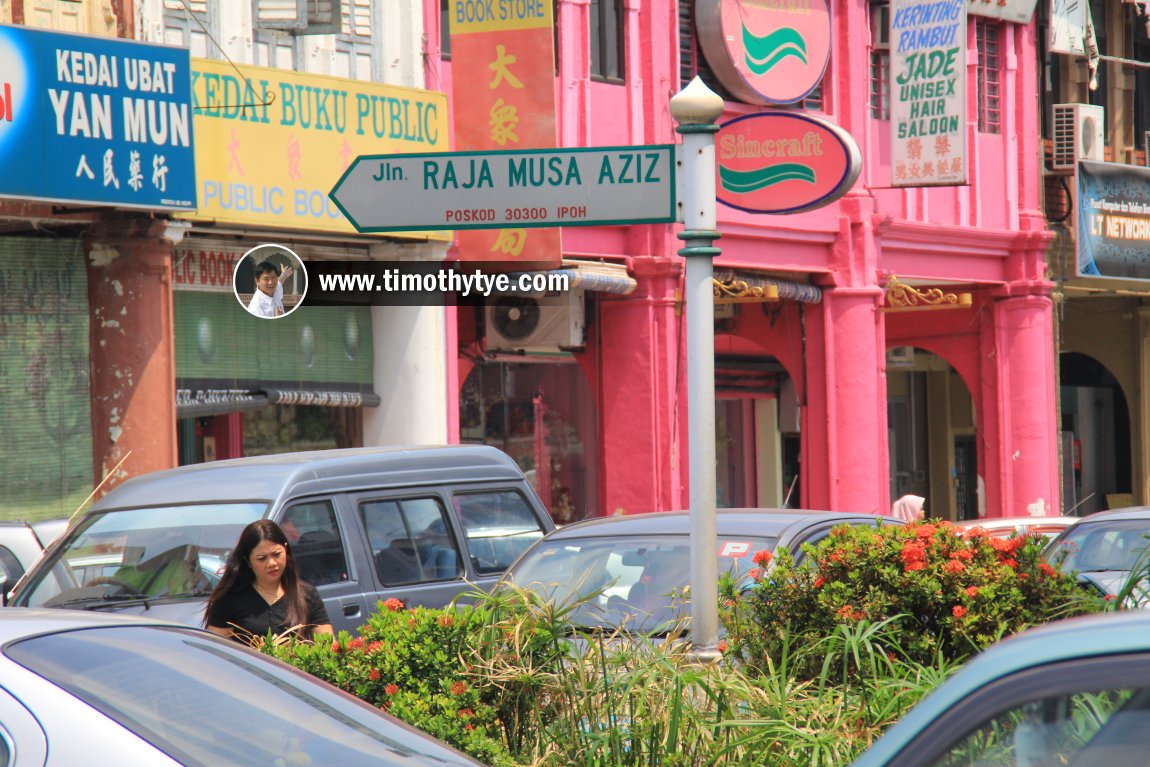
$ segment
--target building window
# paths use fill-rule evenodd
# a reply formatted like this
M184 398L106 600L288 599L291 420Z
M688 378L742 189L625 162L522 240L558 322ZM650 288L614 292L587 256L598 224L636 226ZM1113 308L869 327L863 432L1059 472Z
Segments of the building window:
M978 131L986 133L997 134L1001 132L1002 105L1001 100L1001 36L1002 24L982 17L975 19L976 44L978 55L977 76L978 112Z
M440 0L440 34L441 56L442 60L451 60L450 12L451 6L451 0Z
M886 2L876 2L871 5L870 23L871 27L871 44L869 80L869 102L871 118L879 120L889 120L891 91L890 68L889 24L890 5Z
M624 68L624 23L625 19L623 0L591 0L589 7L590 37L590 75L594 79L610 82L623 82L625 73Z

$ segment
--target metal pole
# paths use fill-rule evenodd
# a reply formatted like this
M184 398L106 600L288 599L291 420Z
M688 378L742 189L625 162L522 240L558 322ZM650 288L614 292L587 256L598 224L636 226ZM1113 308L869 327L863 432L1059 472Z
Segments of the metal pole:
M685 258L685 320L687 328L688 414L691 550L691 639L696 656L714 658L718 653L718 549L716 523L716 498L713 259L721 250L713 245L720 235L716 228L715 147L716 120L722 115L723 101L697 77L670 100L670 114L679 124L676 130L682 135L682 192L680 201L684 230L677 235L685 244L677 253Z

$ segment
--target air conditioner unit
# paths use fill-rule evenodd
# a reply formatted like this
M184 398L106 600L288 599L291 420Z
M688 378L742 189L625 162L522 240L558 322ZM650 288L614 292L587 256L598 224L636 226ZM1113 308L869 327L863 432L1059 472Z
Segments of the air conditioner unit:
M915 351L913 346L901 346L888 349L886 353L886 362L889 367L906 367L913 366L914 362L914 353Z
M1079 160L1103 162L1105 155L1105 109L1101 106L1077 103L1053 105L1053 153L1051 167L1054 171L1071 172L1075 170Z
M584 299L582 290L573 290L547 297L500 296L490 299L485 309L486 341L486 351L535 352L556 352L584 347Z

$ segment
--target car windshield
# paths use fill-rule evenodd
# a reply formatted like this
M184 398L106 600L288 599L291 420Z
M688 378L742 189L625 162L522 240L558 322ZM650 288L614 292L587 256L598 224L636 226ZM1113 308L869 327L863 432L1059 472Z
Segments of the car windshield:
M1077 572L1126 571L1132 570L1150 543L1150 520L1134 519L1130 520L1115 520L1102 523L1081 523L1068 529L1063 536L1055 540L1045 554L1046 558L1067 573Z
M97 607L131 599L206 595L219 578L228 554L245 525L262 517L268 505L259 501L242 503L190 505L109 511L88 516L18 589L14 602L20 606Z
M574 625L586 628L610 628L619 626L646 633L667 631L689 615L689 607L684 595L691 569L689 537L683 535L652 535L644 536L562 539L542 542L514 566L506 580L561 605L579 604L570 619ZM759 536L721 536L719 540L719 572L744 577L755 567L752 558L758 551L774 549L777 539Z
M266 657L188 629L126 626L96 628L43 635L7 644L3 651L9 658L79 698L183 764L215 767L259 765L472 764L466 757L376 712L373 708Z

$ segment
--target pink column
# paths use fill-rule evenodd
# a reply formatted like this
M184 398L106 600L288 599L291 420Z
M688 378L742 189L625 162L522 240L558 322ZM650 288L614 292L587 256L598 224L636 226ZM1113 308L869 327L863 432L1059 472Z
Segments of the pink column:
M680 338L680 318L676 316L676 292L681 262L637 259L633 262L639 289L621 301L605 298L599 302L596 344L601 442L601 514L632 513L687 508L686 444L683 426L686 422L685 370L681 368L686 338Z
M979 414L978 430L981 437L986 493L985 516L1056 515L1060 509L1056 426L1051 415L1055 412L1055 385L1051 298L1048 283L1022 284L1007 285L1007 291L1031 290L1021 295L1008 295L995 301L983 328L984 372L982 378L986 412Z
M822 304L807 308L807 369L806 404L802 425L802 485L807 508L868 513L887 513L889 492L883 326L880 308L884 292L876 286L853 288L837 288L825 291Z

